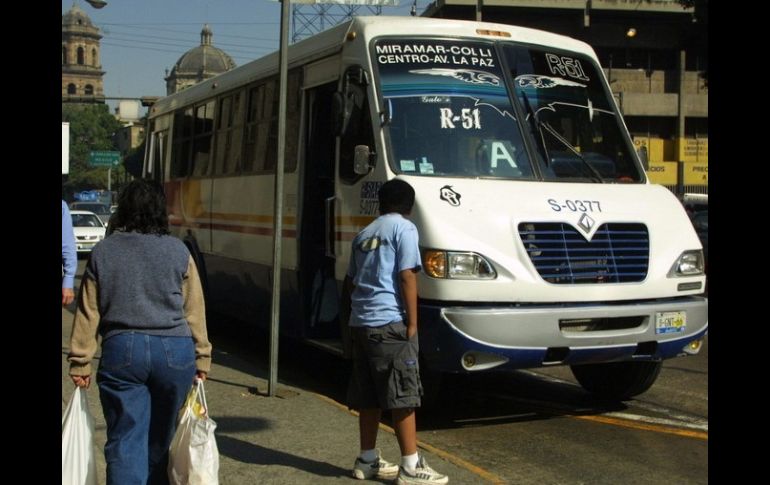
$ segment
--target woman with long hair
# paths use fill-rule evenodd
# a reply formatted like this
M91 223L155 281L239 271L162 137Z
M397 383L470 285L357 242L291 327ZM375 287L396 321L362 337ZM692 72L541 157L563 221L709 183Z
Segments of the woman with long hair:
M102 351L96 378L107 428L107 439L104 450L107 467L107 484L167 484L168 449L175 431L177 414L194 379L205 379L210 368L211 348L207 335L203 294L196 265L187 248L180 240L169 235L168 222L163 191L159 185L143 180L133 180L120 193L117 210L110 222L110 235L94 247L82 280L70 343L70 375L75 385L88 388L92 372L91 364L100 336Z

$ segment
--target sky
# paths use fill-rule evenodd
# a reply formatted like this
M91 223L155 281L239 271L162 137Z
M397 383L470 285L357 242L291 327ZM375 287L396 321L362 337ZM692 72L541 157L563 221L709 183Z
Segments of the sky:
M76 3L102 31L100 55L104 78L104 93L106 97L164 96L166 69L171 70L181 55L200 44L200 31L207 22L213 31L212 44L229 54L239 66L277 50L279 45L281 3L269 0L108 0L105 7L96 9L83 0L62 0L62 15ZM408 15L414 0L397 0L397 7L382 7L382 15ZM307 16L317 11L312 5L302 5L299 10ZM431 1L417 0L417 13L421 13ZM330 13L341 13L340 7L325 5L331 8ZM359 14L366 15L370 10L366 7L360 7ZM112 112L117 102L108 100ZM293 29L288 35L291 43Z

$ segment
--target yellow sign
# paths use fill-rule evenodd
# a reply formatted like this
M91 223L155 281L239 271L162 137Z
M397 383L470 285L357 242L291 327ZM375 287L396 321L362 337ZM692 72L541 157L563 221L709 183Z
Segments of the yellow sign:
M639 158L643 164L647 164L650 160L649 151L649 138L640 136L633 136L633 141L635 149L639 155Z
M686 138L682 139L679 139L679 160L686 162L708 162L708 138Z
M677 162L650 162L647 174L651 183L666 185L677 185Z
M635 136L633 138L635 148L640 155L640 157L644 162L644 157L641 153L646 153L648 162L662 162L665 160L671 160L672 158L666 156L666 143L670 141L655 137Z
M684 185L708 185L708 163L693 163L684 163Z

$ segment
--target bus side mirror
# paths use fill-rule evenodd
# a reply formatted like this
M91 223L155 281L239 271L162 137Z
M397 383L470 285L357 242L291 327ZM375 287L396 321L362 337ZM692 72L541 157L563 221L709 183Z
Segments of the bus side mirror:
M376 153L371 151L367 145L356 145L354 149L354 163L353 169L355 174L360 175L366 175L373 169L376 164Z
M353 106L353 101L351 98L340 92L336 92L333 94L332 105L332 129L335 136L342 136L347 131L347 127L351 117Z

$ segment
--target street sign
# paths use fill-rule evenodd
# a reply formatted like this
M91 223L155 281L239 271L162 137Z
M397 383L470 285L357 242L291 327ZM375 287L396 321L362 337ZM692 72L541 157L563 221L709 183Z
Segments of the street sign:
M119 165L120 161L120 152L116 151L91 151L89 157L89 165L93 167L111 167Z

